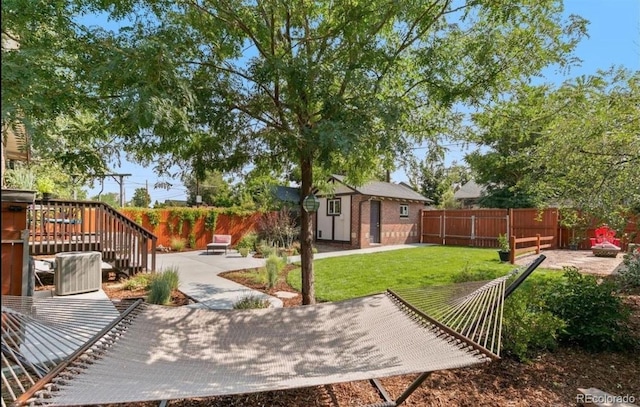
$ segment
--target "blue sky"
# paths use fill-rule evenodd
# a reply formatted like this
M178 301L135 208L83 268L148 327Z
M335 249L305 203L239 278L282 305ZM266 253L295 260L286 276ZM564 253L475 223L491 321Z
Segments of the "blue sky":
M575 55L582 60L581 66L574 67L568 72L559 73L554 69L549 69L544 73L548 82L559 84L576 76L593 74L600 69L604 70L614 66L622 66L635 71L640 70L640 0L565 0L565 15L576 14L590 21L588 28L589 37L583 39L576 49ZM167 199L186 199L186 190L178 180L172 180L173 187L169 190L152 188L155 183L167 179L158 179L152 168L145 168L127 161L123 158L121 167L111 169L116 173L129 173L133 175L125 178L125 198L130 201L136 188L144 187L148 181L152 202L163 202ZM462 163L465 152L456 145L450 145L446 160L447 164L454 160ZM104 181L104 192L119 192L119 184L114 180L109 178ZM407 180L403 169L392 173L392 181L398 182ZM101 185L98 181L95 187L88 192L90 196L96 195L101 189Z

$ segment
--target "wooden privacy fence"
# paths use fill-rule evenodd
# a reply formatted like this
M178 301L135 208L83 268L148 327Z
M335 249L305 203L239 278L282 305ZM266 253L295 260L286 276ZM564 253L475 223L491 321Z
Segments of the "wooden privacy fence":
M232 236L232 245L235 246L244 235L256 230L262 214L258 212L242 214L230 214L222 212L214 208L205 209L187 208L165 208L159 209L123 208L119 211L126 217L139 224L151 231L158 237L158 246L171 247L172 239L181 237L191 249L206 249L207 244L212 242L213 234L227 234ZM193 224L186 220L180 221L178 217L180 212L191 211L195 213ZM208 211L216 211L215 230L212 230L206 219ZM152 224L149 213L156 213L156 223Z
M423 210L421 218L421 242L437 244L478 247L499 247L497 237L501 234L505 234L510 238L530 238L537 235L554 238L549 244L552 249L568 247L572 231L561 226L560 214L557 208L538 209L534 208L522 209L471 209L449 210ZM627 243L640 243L640 236L637 217L628 218L627 224L623 232L622 245L625 250ZM590 249L589 238L595 236L595 228L601 224L597 220L593 220L584 232L585 238L580 242L579 249Z
M558 227L558 209L548 209L541 211L534 209L466 209L464 210L423 210L422 215L422 243L479 247L499 247L497 239L500 234L523 238L537 235L546 236L556 236Z

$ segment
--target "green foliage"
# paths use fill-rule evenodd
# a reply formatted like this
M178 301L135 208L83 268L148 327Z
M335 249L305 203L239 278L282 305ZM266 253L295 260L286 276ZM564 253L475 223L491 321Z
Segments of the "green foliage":
M564 281L548 293L546 299L548 308L552 313L566 322L566 327L560 338L564 342L578 345L592 351L599 351L624 348L630 344L628 328L626 324L630 314L630 310L615 293L616 285L610 281L599 282L595 276L580 274L576 267L564 267Z
M215 231L217 220L218 213L214 210L210 210L206 213L205 224L206 228L212 232L213 233L215 233Z
M271 307L269 301L258 296L250 295L245 297L244 297L234 304L233 307L235 309L262 309Z
M148 208L151 203L151 198L149 193L146 188L136 188L130 204L135 207L142 208Z
M166 305L170 303L172 291L170 285L170 281L162 278L153 278L150 282L149 287L149 291L147 297L147 302L152 303L150 304Z
M196 179L196 173L187 174L182 177L183 184L187 189L187 204L191 206L196 206L196 196L200 195L202 199L202 204L210 206L221 207L227 207L232 206L231 188L228 182L223 178L223 174L218 171L205 171L204 177L198 182Z
M154 229L156 228L159 223L159 214L158 210L154 208L149 210L145 212L147 216L149 223L152 227Z
M617 229L628 219L628 213L640 207L640 167L636 164L640 153L640 140L637 136L638 113L636 107L640 100L640 72L621 69L612 69L595 75L578 77L557 87L522 85L505 98L474 115L474 126L470 127L468 140L487 147L466 157L480 184L491 185L487 205L503 207L529 205L547 206L552 205L571 206L582 211L583 215L600 219Z
M17 189L22 190L27 190L31 191L36 190L36 177L33 171L29 167L22 165L17 165L11 169L7 169L5 175L4 173L6 183L9 188Z
M92 197L92 200L97 201L103 202L108 205L114 208L120 208L120 205L119 194L114 192L108 192L110 193L105 193L98 195Z
M236 248L240 249L241 248L246 248L250 250L254 250L256 249L256 245L258 241L258 236L255 232L251 232L244 235L237 244Z
M173 237L170 242L170 246L173 251L177 251L180 252L184 250L186 246L186 243L184 238L180 237Z
M619 273L616 279L618 283L623 290L628 290L640 288L640 247L635 249L632 253L628 253L624 255L624 259L623 261L624 267L620 269Z
M276 248L267 242L265 241L260 241L257 246L257 252L262 255L263 258L267 258L271 256L272 255L276 254Z
M420 193L424 196L434 200L433 205L449 209L455 206L455 201L452 201L455 185L462 185L470 179L470 172L468 168L454 162L449 168L445 168L444 157L445 149L437 145L429 146L428 152L421 163L414 159L409 159L407 174L412 188Z
M152 304L166 305L170 303L172 291L177 290L179 286L179 275L177 267L172 266L151 276L148 287L149 288L149 292L147 296L147 301Z
M248 247L240 247L239 246L238 251L242 258L243 257L248 257L249 251L250 253L250 248Z
M179 272L177 266L170 266L158 273L152 278L157 279L161 279L165 280L168 284L171 290L177 290L179 286Z
M499 247L499 250L505 252L509 252L510 250L510 245L509 240L506 234L499 234L497 239Z
M585 31L586 22L578 17L564 18L557 0L543 0L507 7L501 2L443 3L442 7L426 7L423 2L373 0L366 2L234 2L212 1L190 6L161 7L156 4L93 2L89 10L123 22L121 29L107 30L85 26L76 14L86 10L74 3L53 2L45 8L17 0L3 6L3 33L13 33L21 42L20 48L2 57L3 121L18 112L34 119L53 151L52 156L71 166L91 160L96 168L117 151L126 151L131 159L156 166L159 172L168 172L175 164L201 175L207 170L230 171L256 165L285 175L298 174L302 193L306 196L320 179L339 169L356 185L376 174L380 167L391 170L395 159L406 156L414 142L435 141L463 119L450 108L459 103L477 104L487 102L516 80L537 75L549 64L568 65L570 53ZM308 281L313 281L313 264L304 249L303 269ZM304 248L311 247L310 217L304 216ZM314 295L306 284L303 299L307 304ZM58 126L50 126L62 111L64 116ZM144 30L132 24L144 21ZM256 53L248 59L242 50ZM452 24L454 17L463 23Z
M267 287L272 288L276 285L279 275L282 270L284 266L284 263L281 258L275 255L276 254L272 254L268 256L266 261L267 279Z
M40 175L36 180L36 190L42 194L43 193L53 193L56 188L55 182L50 178L48 176Z
M498 277L502 274L498 269L482 268L476 268L472 270L471 269L468 262L461 271L455 272L452 276L451 281L455 283L460 283L474 281L484 281L493 279Z
M521 361L527 361L539 351L556 349L558 337L566 325L562 319L554 315L550 311L546 310L542 294L544 291L540 285L528 284L520 287L505 301L503 323L502 351L511 356Z
M148 289L151 280L153 275L149 273L139 273L131 277L125 279L121 279L121 283L123 284L123 289L127 290L134 291L141 289Z

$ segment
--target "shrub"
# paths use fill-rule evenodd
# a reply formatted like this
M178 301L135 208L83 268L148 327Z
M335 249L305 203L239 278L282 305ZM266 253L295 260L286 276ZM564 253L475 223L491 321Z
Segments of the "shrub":
M233 307L235 309L256 309L269 308L270 304L268 300L252 295L244 297L234 304Z
M487 269L475 270L470 270L468 262L464 268L460 271L453 274L452 278L452 282L457 283L469 282L474 281L487 281L495 278L499 276L500 274L498 270Z
M139 273L134 276L124 279L120 279L123 284L123 289L133 291L141 289L146 289L149 287L150 281L152 278L152 274L146 273Z
M249 253L250 249L247 247L241 247L237 249L242 257L247 257Z
M266 242L262 241L258 246L258 250L262 255L265 259L276 253L276 248Z
M566 322L566 328L559 338L564 342L576 344L588 350L593 351L622 349L632 344L632 340L628 335L628 328L626 324L630 315L630 310L615 293L616 285L610 281L598 282L595 276L579 274L577 267L564 267L564 283L548 291L546 299L549 309L552 313Z
M558 336L565 325L564 321L545 309L545 305L541 295L542 286L529 284L521 286L516 292L506 300L504 308L502 349L508 355L512 356L521 361L527 361L539 351L556 349Z
M268 241L271 244L280 247L290 247L299 235L300 229L294 216L289 208L284 207L278 212L268 212L263 215L258 224L258 233L261 239Z
M266 262L267 276L267 287L272 288L276 285L279 275L284 265L281 258L277 257L277 256L273 254L268 257Z
M149 292L147 297L147 301L152 304L156 304L163 305L169 304L171 297L171 291L170 283L167 279L161 278L156 277L151 280L149 288Z
M183 251L186 246L186 243L184 238L178 237L173 237L175 238L171 238L170 245L171 249L175 251Z
M632 253L625 254L623 262L624 266L620 271L618 276L617 281L622 289L632 289L640 287L640 248L636 248Z
M243 236L240 240L236 246L237 249L244 248L246 248L250 250L254 250L256 249L256 245L258 241L258 236L256 233L252 232Z
M179 275L178 270L176 266L171 266L157 274L154 278L157 279L163 279L168 283L171 290L177 290L179 286Z

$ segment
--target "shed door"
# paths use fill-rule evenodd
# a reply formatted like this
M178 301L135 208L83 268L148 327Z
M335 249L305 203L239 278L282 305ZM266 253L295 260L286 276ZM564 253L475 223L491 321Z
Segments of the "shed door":
M376 243L380 243L380 201L370 201L370 243L374 244Z

